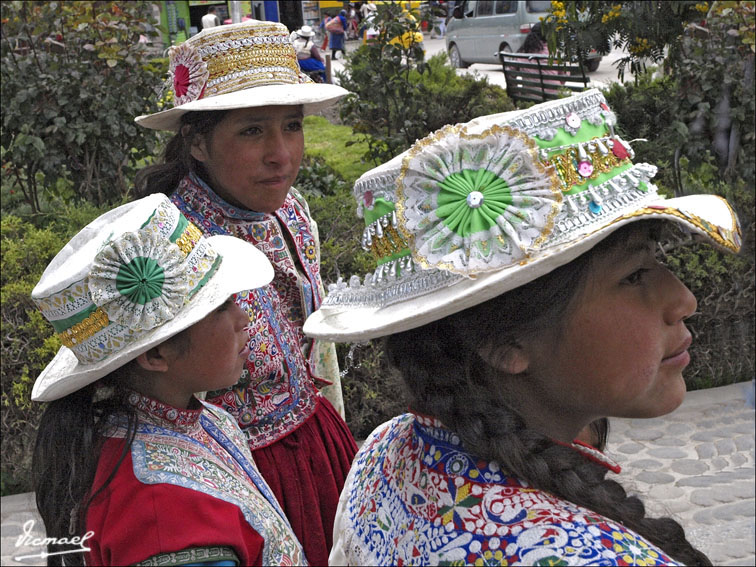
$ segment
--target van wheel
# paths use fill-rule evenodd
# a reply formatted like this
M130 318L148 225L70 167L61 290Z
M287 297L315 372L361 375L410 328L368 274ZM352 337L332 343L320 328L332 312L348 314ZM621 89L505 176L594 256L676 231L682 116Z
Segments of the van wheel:
M452 67L457 68L465 68L469 67L469 63L462 60L458 47L453 43L449 48L448 56Z
M503 52L512 53L511 47L506 43L504 43L499 46L499 52ZM501 64L503 64L503 56L500 55L499 58Z
M593 59L586 62L585 65L587 72L594 72L598 70L601 59L596 58L598 59Z

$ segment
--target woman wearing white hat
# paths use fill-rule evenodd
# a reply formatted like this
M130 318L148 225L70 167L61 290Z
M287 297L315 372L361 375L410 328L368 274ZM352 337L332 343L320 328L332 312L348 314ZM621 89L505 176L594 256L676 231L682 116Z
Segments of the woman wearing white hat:
M41 418L34 456L33 469L37 505L45 524L50 564L117 565L217 560L260 565L305 563L304 553L277 501L256 468L243 435L231 414L198 400L193 393L230 386L237 381L247 355L248 317L233 301L232 294L269 283L274 271L263 254L246 242L227 236L204 237L164 195L154 195L112 210L86 226L55 257L32 292L33 299L64 345L34 383L32 400L50 402Z
M671 518L646 518L642 502L605 475L621 469L598 449L578 440L591 423L608 416L641 418L665 415L683 401L691 335L683 322L697 310L695 297L655 256L656 240L662 227L677 225L726 251L737 252L742 244L737 217L725 200L710 194L665 200L650 181L657 169L646 163L633 164L631 147L614 132L615 117L598 90L445 128L417 142L410 150L358 179L354 191L366 223L362 246L374 252L378 266L373 274L333 285L322 307L304 325L308 335L339 341L358 341L385 336L388 358L400 370L410 394L411 411L378 427L361 446L345 485L335 527L330 565L462 564L479 565L589 564L613 565L710 564L686 539L683 529Z
M257 465L284 509L312 564L325 564L331 544L332 524L338 497L357 446L339 411L343 411L334 345L306 338L301 329L307 315L319 307L323 293L320 272L318 233L303 197L292 187L303 155L303 117L332 105L347 92L336 85L314 83L300 70L288 31L281 23L253 21L206 30L169 52L175 107L135 119L140 126L177 132L166 148L164 163L139 172L136 188L144 194L163 192L206 234L231 234L254 244L270 259L276 274L272 285L237 295L237 303L250 315L250 354L238 385L208 393L207 400L234 414L248 441Z
M311 76L315 73L321 83L326 82L325 69L325 65L320 51L313 41L315 33L311 26L305 25L296 31L292 32L291 37L297 57L300 68Z

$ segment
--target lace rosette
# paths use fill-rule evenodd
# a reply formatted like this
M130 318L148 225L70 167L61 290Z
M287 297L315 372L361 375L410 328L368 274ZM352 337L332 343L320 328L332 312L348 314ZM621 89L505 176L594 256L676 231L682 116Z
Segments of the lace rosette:
M537 158L537 146L526 134L506 126L495 125L479 134L470 134L461 126L448 126L416 144L404 159L397 183L397 207L399 221L410 242L413 259L425 268L438 268L468 276L513 264L541 245L551 232L555 217L561 208L562 198L558 180L552 170L547 170Z
M104 310L110 320L135 330L150 330L173 318L181 308L190 291L186 276L185 256L176 244L165 245L165 241L156 243L156 235L149 230L144 229L137 232L126 233L104 247L96 256L88 279L88 285L92 301Z
M209 76L207 66L197 51L189 45L185 43L178 46L172 46L169 51L170 61L170 73L172 78L174 93L174 105L178 106L201 98Z

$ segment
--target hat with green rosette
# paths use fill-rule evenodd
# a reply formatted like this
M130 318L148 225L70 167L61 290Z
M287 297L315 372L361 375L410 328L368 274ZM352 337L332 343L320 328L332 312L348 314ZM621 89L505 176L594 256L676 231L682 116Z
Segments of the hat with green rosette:
M720 248L737 253L741 246L741 232L736 214L725 200L715 195L695 195L665 200L651 181L658 168L646 163L633 163L633 149L615 131L616 118L599 90L589 90L571 97L536 105L528 109L478 118L468 123L447 126L416 142L409 150L358 178L354 188L359 215L365 218L362 246L373 254L377 267L372 273L331 284L320 309L309 317L303 328L309 336L337 341L361 341L414 328L475 305L534 280L584 253L621 226L642 219L655 218L672 220Z
M204 237L199 229L188 221L164 194L156 194L116 208L94 220L69 241L50 263L32 293L32 299L55 330L63 345L35 382L32 393L33 401L52 401L84 387L201 320L235 293L267 284L272 279L273 269L266 257L251 244L230 236Z

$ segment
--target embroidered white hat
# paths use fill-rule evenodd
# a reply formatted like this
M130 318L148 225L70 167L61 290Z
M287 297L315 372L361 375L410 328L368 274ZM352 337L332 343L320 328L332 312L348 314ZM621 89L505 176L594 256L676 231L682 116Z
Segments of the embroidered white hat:
M303 37L307 37L307 38L311 37L315 35L315 33L311 26L307 25L304 25L295 32L298 36Z
M414 144L409 150L358 178L354 188L359 213L366 221L361 244L374 255L378 267L363 278L356 275L332 285L320 309L308 317L303 330L309 336L336 341L360 341L411 329L471 307L533 280L574 259L625 224L650 217L673 220L721 248L737 253L741 244L741 232L736 214L725 200L712 194L665 199L651 182L658 168L647 163L632 163L633 151L614 131L616 119L599 90L590 90L568 98L543 103L525 110L480 117L468 123L445 127Z
M174 107L153 114L136 117L135 121L140 125L152 129L178 131L182 114L193 111L227 110L274 105L302 105L304 114L312 114L330 106L349 93L340 86L314 82L305 74L301 72L288 30L283 24L267 21L249 20L241 23L207 28L178 46L169 48L169 65Z
M32 401L49 401L58 399L84 387L201 320L235 293L268 284L273 276L273 269L265 255L250 244L234 237L221 235L205 238L197 227L190 223L164 194L155 194L116 208L98 217L69 241L50 263L32 292L32 299L55 330L63 345L34 383Z

